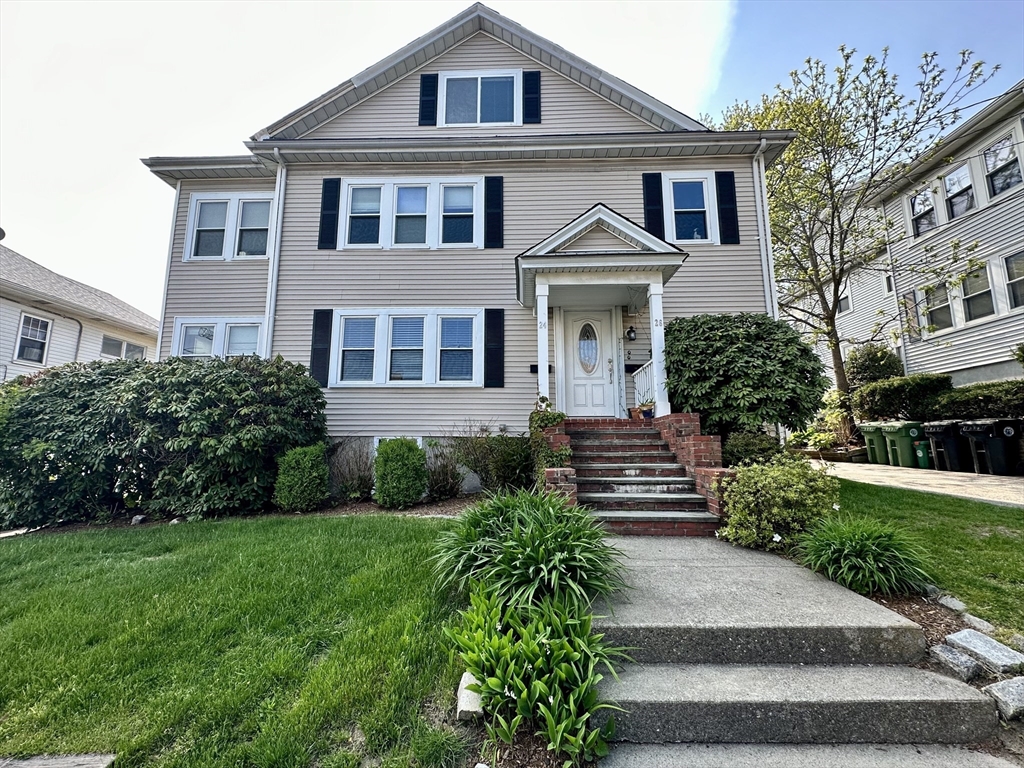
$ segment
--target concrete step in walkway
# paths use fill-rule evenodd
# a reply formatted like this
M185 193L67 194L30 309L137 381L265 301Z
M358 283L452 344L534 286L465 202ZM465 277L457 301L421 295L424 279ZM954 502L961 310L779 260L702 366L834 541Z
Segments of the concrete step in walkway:
M682 465L670 462L660 463L584 463L574 462L571 466L576 470L578 483L582 478L649 478L672 477L685 477L685 471Z
M576 445L572 444L574 452L572 466L577 467L583 465L590 466L600 464L613 464L618 465L624 463L664 464L675 462L676 458L674 454L667 449L636 451L625 452L614 450L594 450L583 453L576 451Z
M681 742L726 743L961 743L987 740L995 735L998 720L990 698L980 691L938 674L908 667L864 666L694 664L688 665L631 665L615 680L602 681L601 693L627 711L615 713L616 740L646 743Z
M581 490L577 494L577 501L596 510L607 509L629 509L647 511L655 511L659 510L674 511L688 509L707 510L706 498L696 493L672 492L640 492L636 491L618 492L593 492Z
M925 657L926 645L922 630L914 623L783 558L706 539L638 540L624 537L615 544L626 555L629 589L595 608L595 627L613 644L635 648L629 654L640 663L778 664L783 663L828 664L913 663Z
M916 745L869 744L848 745L680 744L622 744L615 747L611 755L600 762L601 768L1014 768L1013 764L983 752L971 751L964 747L932 744Z
M633 494L639 493L650 494L666 494L694 493L695 483L693 479L685 476L665 477L616 477L612 476L588 477L577 477L577 483L578 491L589 493L608 493Z

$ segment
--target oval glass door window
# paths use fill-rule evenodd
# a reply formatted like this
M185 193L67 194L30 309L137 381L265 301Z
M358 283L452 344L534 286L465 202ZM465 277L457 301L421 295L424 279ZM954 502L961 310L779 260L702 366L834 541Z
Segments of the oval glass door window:
M599 345L596 331L594 326L588 322L583 324L580 330L578 340L578 357L581 368L587 374L593 374L597 368L599 354Z

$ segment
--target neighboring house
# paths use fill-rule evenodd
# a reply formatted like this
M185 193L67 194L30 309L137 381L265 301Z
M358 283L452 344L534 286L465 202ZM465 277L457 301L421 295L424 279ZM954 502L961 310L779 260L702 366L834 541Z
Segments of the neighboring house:
M674 317L713 312L776 312L763 172L794 136L789 131L716 132L479 4L253 136L243 157L146 158L146 167L177 190L159 343L161 358L260 353L305 363L325 389L330 434L371 437L440 435L469 422L488 422L521 432L539 393L572 415L622 417L637 400L654 399L658 415L669 412L663 369L664 325Z
M872 201L893 225L888 253L893 267L890 283L877 271L854 274L849 285L850 310L838 317L844 346L867 340L880 320L900 332L895 348L900 352L907 373L938 372L951 374L955 385L1022 377L1024 373L1012 355L1012 347L1024 341L1024 176L1021 169L1024 144L1024 81L1019 82L943 138L939 151L910 169L903 180ZM954 240L963 248L976 246L971 255L985 264L959 284L932 286L923 275L922 266L949 257ZM900 312L900 323L890 321Z
M107 293L53 272L0 244L0 382L37 372L45 368L70 362L106 359L156 359L157 321L134 307Z

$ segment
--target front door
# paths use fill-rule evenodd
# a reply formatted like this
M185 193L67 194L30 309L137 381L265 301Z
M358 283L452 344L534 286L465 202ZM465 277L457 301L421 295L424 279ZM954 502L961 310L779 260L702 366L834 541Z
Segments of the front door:
M614 362L615 346L612 331L612 311L583 312L567 311L564 313L566 396L566 413L571 416L614 416L616 412L614 373L615 369Z

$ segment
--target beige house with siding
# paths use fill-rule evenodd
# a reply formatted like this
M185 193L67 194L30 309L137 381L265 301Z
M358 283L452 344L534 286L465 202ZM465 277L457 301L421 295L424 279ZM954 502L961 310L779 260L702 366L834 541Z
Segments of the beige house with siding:
M522 430L539 394L572 416L621 417L638 401L652 400L659 415L669 412L663 369L664 325L675 317L712 312L776 312L763 171L794 136L788 132L716 132L479 4L251 137L241 157L146 158L146 167L176 190L159 348L160 358L258 353L303 362L324 388L330 434L372 437L439 435L472 420Z
M156 359L157 320L110 294L58 274L0 244L0 383L64 363L122 359Z

